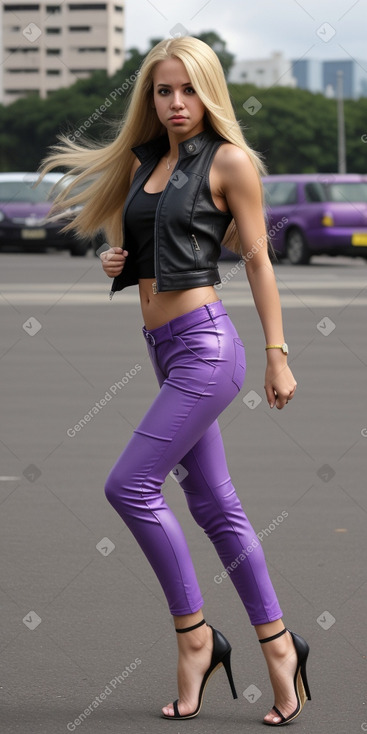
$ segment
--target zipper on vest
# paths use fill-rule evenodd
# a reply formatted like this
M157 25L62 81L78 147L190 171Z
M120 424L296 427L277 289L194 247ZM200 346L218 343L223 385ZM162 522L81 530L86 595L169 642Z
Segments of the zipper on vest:
M196 237L195 234L191 234L191 238L194 248L196 251L200 251L200 247Z

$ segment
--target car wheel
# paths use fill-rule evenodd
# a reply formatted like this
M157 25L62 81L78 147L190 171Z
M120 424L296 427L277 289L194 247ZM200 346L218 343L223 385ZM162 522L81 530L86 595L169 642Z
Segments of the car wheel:
M286 247L287 257L291 264L296 265L308 264L310 260L311 254L310 252L303 234L298 228L293 228L288 231L286 239Z
M90 242L81 240L80 241L76 241L71 245L70 250L70 255L73 257L82 257L86 256L87 253L90 246Z

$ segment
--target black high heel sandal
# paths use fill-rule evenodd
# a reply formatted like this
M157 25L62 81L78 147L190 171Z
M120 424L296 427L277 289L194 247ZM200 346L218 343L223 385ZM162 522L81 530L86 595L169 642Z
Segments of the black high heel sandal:
M297 700L297 706L294 712L286 718L274 704L273 708L277 715L281 718L280 722L263 721L263 723L272 726L282 726L294 720L301 712L307 699L311 701L311 696L306 674L306 663L309 652L309 647L306 641L298 635L288 630L291 634L294 645L297 655L297 666L294 678L294 687ZM285 627L282 631L270 637L258 640L262 644L273 640L284 634L287 630Z
M213 635L213 651L210 665L203 678L199 693L199 696L197 708L192 713L185 715L180 714L178 708L178 698L173 704L174 712L173 716L162 714L163 718L175 720L180 719L182 720L196 717L199 713L201 709L206 686L213 673L223 665L225 669L234 699L238 698L234 684L231 668L230 660L231 652L231 646L228 641L219 631L208 625L212 629ZM198 623L188 628L176 629L177 634L191 631L205 624L204 619Z

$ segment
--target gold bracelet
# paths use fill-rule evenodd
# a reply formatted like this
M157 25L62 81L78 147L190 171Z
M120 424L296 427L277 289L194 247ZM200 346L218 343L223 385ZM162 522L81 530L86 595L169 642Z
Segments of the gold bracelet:
M289 351L288 346L286 343L282 343L284 344L267 345L265 346L265 350L278 348L282 350L283 354L288 354Z

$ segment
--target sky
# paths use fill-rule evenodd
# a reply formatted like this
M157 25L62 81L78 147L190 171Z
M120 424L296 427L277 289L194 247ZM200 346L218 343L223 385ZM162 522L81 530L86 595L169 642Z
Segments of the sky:
M281 51L288 60L302 59L354 59L366 62L363 66L367 71L367 45L366 40L367 0L178 0L125 0L125 40L127 49L134 46L143 52L148 49L150 38L167 38L180 32L198 33L214 29L227 43L227 50L235 54L237 60L267 58L275 51Z

